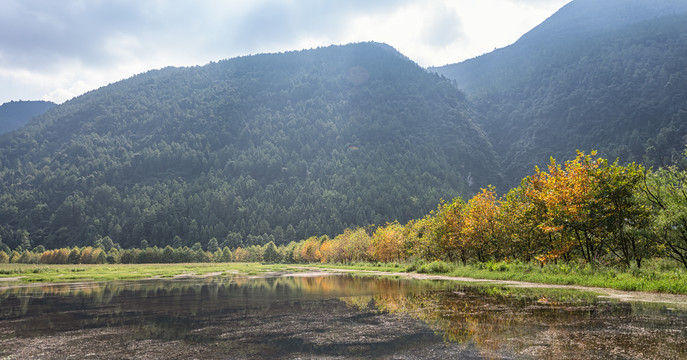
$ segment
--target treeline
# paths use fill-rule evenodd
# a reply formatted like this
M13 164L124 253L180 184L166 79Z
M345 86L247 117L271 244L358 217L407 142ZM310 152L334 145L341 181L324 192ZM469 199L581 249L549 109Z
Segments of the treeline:
M621 165L596 156L595 152L589 155L579 152L576 158L561 164L552 159L547 171L538 169L505 195L500 197L493 187L486 188L466 202L460 198L441 203L437 209L423 218L410 221L404 225L395 222L376 227L348 229L336 237L315 237L278 249L286 261L341 263L363 261L381 262L412 261L420 259L468 263L495 261L535 261L542 265L560 261L580 261L592 264L641 268L644 259L661 257L674 259L687 267L687 172L678 165L648 171L638 164ZM682 161L687 164L687 151Z
M31 261L47 263L58 257L64 263L112 262L117 263L217 261L291 263L409 262L421 259L468 263L498 261L537 262L543 266L549 262L578 261L594 264L641 268L644 259L660 257L672 258L687 267L687 172L678 165L647 171L637 164L621 165L596 156L595 152L589 155L579 152L576 158L561 164L552 159L547 171L538 169L505 195L499 196L493 187L486 188L467 201L457 198L450 202L443 202L427 216L402 224L394 222L383 225L347 229L336 237L322 236L278 246L271 241L265 245L230 248L211 238L204 250L199 242L192 247L171 247L122 250L108 238L99 241L94 248L53 250L40 252L16 251L10 256L0 254L0 261L21 262ZM71 254L80 251L81 258ZM687 151L682 161L687 164Z
M115 247L109 250L98 247L89 246L81 248L77 247L48 250L34 250L12 251L8 253L0 250L0 263L49 264L126 264L159 263L228 262L233 260L230 248L218 249L213 252L205 251L198 246L178 248L168 246L164 248L152 247L144 249L122 249Z
M649 172L634 163L624 166L599 157L579 152L576 158L561 165L552 159L547 171L539 170L522 180L521 186L512 189L504 196L499 196L492 187L486 188L466 202L458 197L449 203L441 203L438 209L421 219L413 220L404 225L394 222L376 228L348 230L334 238L310 238L297 245L301 261L341 262L362 261L392 262L422 259L458 262L518 261L539 263L581 261L594 264L641 267L646 258L669 257L687 266L687 172L676 165Z

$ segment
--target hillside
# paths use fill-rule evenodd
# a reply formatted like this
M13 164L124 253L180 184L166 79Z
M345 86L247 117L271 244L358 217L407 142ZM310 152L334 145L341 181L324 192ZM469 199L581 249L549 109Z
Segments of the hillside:
M639 161L650 167L669 162L683 150L687 133L687 32L687 3L682 1L614 0L607 1L575 0L510 46L462 63L431 69L454 80L484 116L480 122L499 155L508 181L512 184L531 172L534 166L546 164L550 155L561 160L574 156L576 150L599 149L604 157L618 158L623 162Z
M439 200L474 193L482 186L501 183L501 176L493 149L473 120L477 117L462 95L447 80L426 71L387 45L372 42L305 51L243 57L191 68L169 68L148 72L91 92L60 105L0 143L0 237L11 248L29 240L34 245L50 247L92 244L98 238L107 236L124 247L139 246L143 238L152 246L205 244L213 237L228 246L247 245L275 240L277 244L320 234L336 235L347 227L420 217L435 207Z
M45 112L56 105L55 103L44 101L13 101L0 105L0 135L17 129L23 126L33 118Z

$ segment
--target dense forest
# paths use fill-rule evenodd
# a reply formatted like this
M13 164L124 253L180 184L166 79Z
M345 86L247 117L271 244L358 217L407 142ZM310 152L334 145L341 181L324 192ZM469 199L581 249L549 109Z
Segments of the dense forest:
M567 5L552 17L510 46L465 62L432 69L454 80L483 115L478 118L500 158L506 177L513 186L536 165L545 164L550 155L565 160L578 149L587 150L595 149L608 158L618 158L623 162L641 161L647 167L671 163L682 152L687 130L687 41L687 3L680 1L615 0L607 1L576 0Z
M44 101L12 101L7 103L0 105L0 135L20 128L30 121L33 118L44 113L45 112L56 105L55 103Z
M493 187L484 188L466 202L460 197L439 204L438 208L421 218L411 220L404 224L394 221L383 225L349 228L334 237L316 236L278 246L272 240L264 245L239 246L230 248L213 237L204 244L196 243L191 247L181 245L149 246L145 241L138 249L123 249L109 237L97 239L92 246L47 250L41 246L30 250L28 244L13 251L6 246L0 246L0 262L57 264L206 262L335 263L376 262L412 263L408 270L443 272L450 267L446 262L487 266L493 271L513 262L544 265L551 263L599 265L639 271L647 259L667 258L687 267L687 150L678 164L648 171L634 163L622 165L591 154L577 153L577 157L562 164L553 159L546 169L538 169L505 195L498 195ZM674 272L678 284L681 274Z
M241 57L189 68L168 68L147 72L79 96L38 116L21 129L0 136L0 248L14 261L32 261L44 249L89 249L81 261L143 262L218 258L241 260L280 259L287 261L332 261L434 259L481 262L506 258L542 262L575 259L593 262L608 256L627 265L655 256L671 257L687 265L681 193L685 186L684 166L669 166L682 158L687 130L687 3L671 0L656 3L646 0L610 1L575 0L509 47L457 64L426 70L385 44L363 43L294 52ZM392 239L397 249L392 257L376 246ZM590 150L599 149L598 159L577 152ZM551 157L561 160L543 170Z
M125 248L139 247L143 241L151 246L190 246L216 238L222 246L234 247L268 243L282 244L316 235L335 235L350 227L396 220L406 221L430 211L440 199L473 193L488 183L500 184L501 177L494 150L474 121L476 115L459 91L446 79L426 71L387 45L371 42L296 52L243 57L191 68L167 68L142 74L88 93L60 105L0 141L0 240L10 248L84 246L106 237Z

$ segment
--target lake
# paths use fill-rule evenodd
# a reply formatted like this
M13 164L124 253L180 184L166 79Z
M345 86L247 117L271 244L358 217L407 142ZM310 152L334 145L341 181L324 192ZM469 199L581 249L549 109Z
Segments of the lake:
M444 280L417 280L408 278L334 274L269 274L257 277L239 276L112 282L0 286L0 358L15 359L129 359L349 359L353 358L398 359L687 359L687 309L675 304L624 302L600 297L593 293L558 289L508 287L503 285L469 284Z

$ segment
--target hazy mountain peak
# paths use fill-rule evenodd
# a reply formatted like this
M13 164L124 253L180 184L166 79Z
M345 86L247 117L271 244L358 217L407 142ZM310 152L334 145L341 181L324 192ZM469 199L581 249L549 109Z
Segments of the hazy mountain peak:
M521 37L517 42L526 42L538 39L547 38L555 39L582 33L590 33L610 30L634 23L669 15L674 15L687 12L687 1L681 0L574 0L564 6L545 21Z
M303 239L311 235L338 234L346 227L421 217L436 207L439 200L468 195L491 183L499 185L502 179L493 149L482 130L473 121L478 116L450 81L430 73L383 43L363 43L276 54L262 54L225 60L195 67L154 70L113 84L72 99L11 136L0 140L0 162L9 171L0 171L0 192L4 195L0 215L0 237L12 247L18 230L27 229L35 243L49 246L88 245L98 236L109 236L124 246L137 246L143 238L151 245L165 246L177 235L186 246L213 238L231 240L230 246Z
M42 114L57 104L45 101L11 101L0 106L0 134L6 133L20 128L37 116Z

